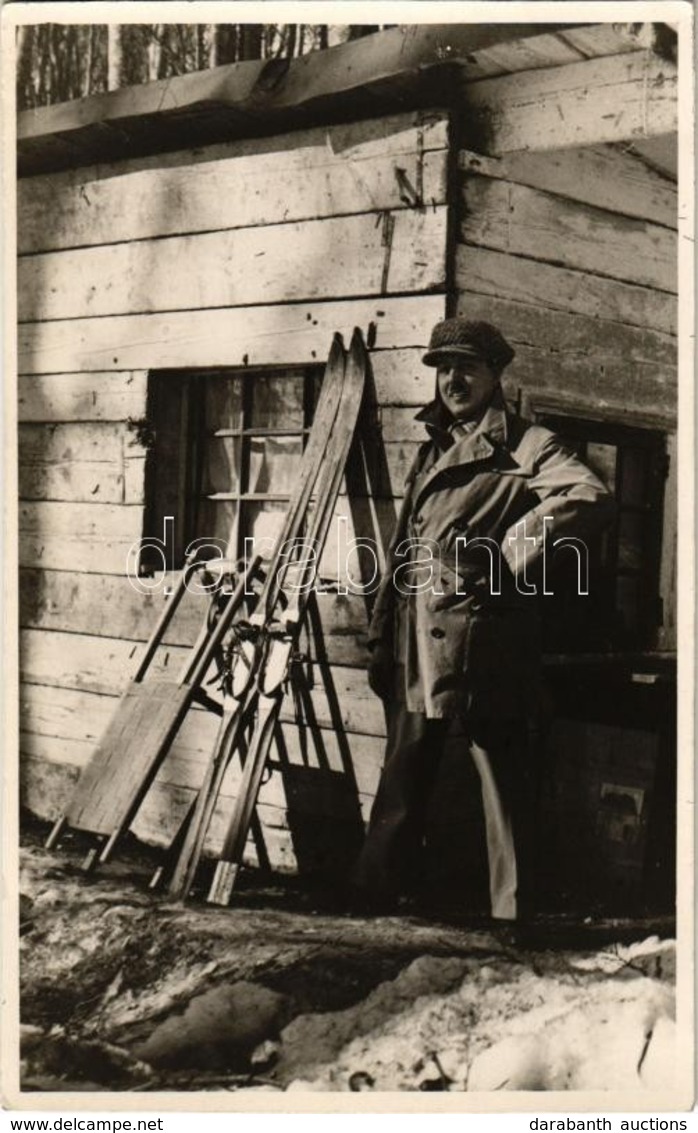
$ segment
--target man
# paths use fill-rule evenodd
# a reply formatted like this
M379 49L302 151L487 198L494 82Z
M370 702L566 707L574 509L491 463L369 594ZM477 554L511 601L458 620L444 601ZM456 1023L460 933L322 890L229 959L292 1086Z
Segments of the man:
M548 430L508 413L499 382L515 352L495 326L454 317L435 325L423 362L436 368L436 399L418 415L428 433L407 480L404 500L369 629L369 683L384 701L388 725L386 758L355 880L358 891L377 905L410 887L416 876L428 807L445 741L460 743L473 759L481 781L487 844L492 917L506 921L518 918L531 907L531 759L526 749L529 725L538 705L539 633L539 594L544 577L544 555L561 537L584 540L610 518L615 507L602 482Z

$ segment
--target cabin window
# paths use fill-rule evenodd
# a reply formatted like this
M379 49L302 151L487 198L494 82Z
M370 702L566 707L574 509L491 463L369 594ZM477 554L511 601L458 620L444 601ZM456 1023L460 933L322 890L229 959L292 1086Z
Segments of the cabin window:
M212 543L231 558L242 554L244 537L274 538L284 516L312 419L321 381L322 367L254 370L174 371L150 374L147 421L150 437L146 474L146 538L165 540L167 569L180 569L188 547L196 540ZM143 572L162 569L162 556L149 553L146 547L140 560ZM173 517L167 528L164 520Z
M665 477L667 468L666 439L662 432L539 413L536 418L555 432L591 467L614 495L618 510L614 525L603 533L590 549L590 594L579 597L576 588L577 565L575 556L562 549L553 561L553 598L545 600L546 648L556 652L597 652L640 651L654 648L663 617L659 584Z

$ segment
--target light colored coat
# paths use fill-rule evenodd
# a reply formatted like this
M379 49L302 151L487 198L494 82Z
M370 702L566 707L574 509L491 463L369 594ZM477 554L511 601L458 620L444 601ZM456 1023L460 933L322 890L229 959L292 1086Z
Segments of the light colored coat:
M406 481L406 492L369 628L369 645L381 643L392 650L406 709L436 718L467 714L476 718L522 719L535 711L540 657L539 598L519 592L535 586L540 594L544 547L564 536L585 540L611 519L616 507L603 484L551 431L508 413L499 394L474 430L440 453L429 440L421 448ZM485 583L490 576L488 551L467 549L469 539L489 539L501 552L501 595L491 595ZM438 433L438 409L435 403L418 415L433 437ZM429 560L414 574L405 565L418 543L420 558Z

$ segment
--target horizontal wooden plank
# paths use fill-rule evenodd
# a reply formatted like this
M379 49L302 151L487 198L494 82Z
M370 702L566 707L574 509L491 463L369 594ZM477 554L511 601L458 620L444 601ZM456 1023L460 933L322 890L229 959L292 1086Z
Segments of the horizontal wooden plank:
M20 574L20 623L24 628L47 629L127 639L137 643L146 640L162 610L165 600L165 586L172 587L169 579L153 594L139 594L123 575L77 574L67 571L49 571L37 569L21 569ZM205 600L192 597L185 597L167 639L178 644L190 644L202 622L206 606Z
M53 502L23 503L19 510L19 528L24 531L80 538L138 538L142 527L142 507L106 506Z
M562 357L601 367L614 362L632 364L635 370L638 387L646 380L651 381L658 375L665 379L675 379L677 356L676 339L671 335L567 312L557 311L527 303L498 299L488 295L476 295L464 290L458 298L462 312L472 312L471 318L483 319L488 311L491 321L502 328L514 347L525 346L549 351L551 367ZM518 361L518 355L512 364L512 372Z
M627 149L652 171L661 175L676 185L678 177L679 137L677 132L650 138L636 139L627 145Z
M447 120L441 115L422 121L413 113L300 131L272 138L253 139L122 163L22 179L18 186L18 251L22 253L244 227L406 207L408 203L395 168L400 167L415 190L421 184L423 201L443 204L446 200Z
M73 688L114 696L120 695L135 671L144 648L138 643L111 638L99 638L88 635L59 633L43 630L24 630L20 636L20 668L23 679L29 683L50 685L62 688ZM174 648L165 652L153 667L154 674L168 670L168 661L172 663L175 672L187 652Z
M23 751L32 757L54 762L66 762L81 769L86 766L115 709L115 697L71 689L24 684L20 694L20 727ZM384 740L380 737L338 733L330 729L284 723L273 749L271 760L275 768L276 783L262 795L263 801L278 806L287 805L278 785L286 766L328 771L334 775L346 775L360 796L370 797L375 794L384 752ZM194 707L186 718L162 769L162 781L198 789L207 763L214 748L218 722L216 716ZM222 789L225 795L235 795L240 780L239 761L235 759ZM51 740L66 741L52 744Z
M30 567L41 565L48 570L70 570L78 572L88 572L122 574L127 555L132 541L128 539L95 536L84 538L32 531L19 531L19 565Z
M142 536L143 509L140 505L124 506L97 503L42 501L21 503L19 509L19 561L22 566L42 566L49 569L100 571L125 574L129 547Z
M284 724L279 739L272 744L266 780L260 789L258 811L270 825L287 826L289 809L299 815L346 818L348 810L363 822L368 819L382 764L384 741L378 737L346 736L343 745L346 750L341 767L331 767L329 756L333 734L326 730L311 732ZM64 764L82 771L92 758L96 742L78 738L69 738L51 733L51 705L47 703L26 717L31 729L19 732L22 757L54 764ZM216 740L210 728L209 743L200 738L198 750L187 749L178 736L158 772L152 789L171 787L196 792L200 787ZM240 790L242 770L238 754L234 755L221 785L218 806L229 814ZM196 718L192 724L206 725L201 713L193 713ZM316 746L320 749L322 762L318 764Z
M98 493L88 492L87 499L34 499L21 501L19 512L20 564L26 567L39 566L49 570L74 570L126 576L137 569L139 547L144 537L142 477L129 482L126 476L124 486L126 504L100 504ZM361 477L352 488L352 496L340 495L335 506L335 515L328 532L319 570L320 578L341 580L345 554L341 543L351 544L355 538L373 538L380 549L386 545L395 516L390 489L390 459L382 450L369 452ZM269 555L277 526L270 529L261 548L261 554ZM79 478L73 495L78 496L86 486ZM161 527L148 534L162 535ZM264 532L257 531L254 537L261 539Z
M446 208L441 206L426 211L404 210L391 214L372 213L288 224L100 246L39 254L20 258L18 268L18 313L21 322L233 306L436 290L445 286Z
M640 45L637 36L630 35L630 29L641 31L649 27L648 25L607 23L575 26L571 25L558 30L557 36L588 58L594 58L637 51Z
M147 371L104 371L95 373L20 375L18 379L18 419L20 423L63 423L89 421L121 422L144 418L146 411ZM419 405L430 398L433 388L433 369L423 366L421 359L424 351L421 347L390 350L373 350L370 358L373 375L373 398L380 403Z
M488 157L465 150L459 154L459 165L466 175L471 173L521 184L619 214L644 219L676 230L678 220L677 186L651 169L636 156L609 145L580 149L568 149L546 152L516 152L498 158Z
M42 820L54 821L63 813L68 805L79 775L79 769L67 763L49 762L41 758L33 759L25 753L20 752L19 767L20 804L28 811Z
M342 824L355 824L354 853L358 848L363 823L367 818L383 760L383 739L363 736L338 736L335 732L284 725L272 754L272 773L261 789L257 811L268 842L267 831L291 829L305 845L315 823L324 818L333 824L331 836L335 844L342 832ZM114 698L38 686L25 686L22 691L23 726L28 729L20 734L24 802L44 817L53 817L67 806L77 772L90 759L94 742L80 734L83 727L94 735L109 716L115 703ZM216 727L215 719L196 709L190 715L147 796L133 827L137 835L160 845L158 837L153 838L153 811L157 811L163 844L171 837L201 779ZM213 853L219 848L240 783L240 766L235 759L224 781L206 848ZM56 781L65 772L65 791ZM267 848L273 863L274 838Z
M374 113L378 104L388 110L436 100L438 93L452 84L455 63L492 44L540 35L540 24L449 24L401 25L375 35L286 62L270 82L268 60L243 62L187 74L20 113L18 124L18 148L22 173L104 159L111 161L158 149L166 150L244 135L265 133ZM546 24L548 35L564 25Z
M677 380L673 340L667 336L665 361L659 359L663 346L659 335L650 344L655 357L649 361L642 355L647 341L642 333L618 325L614 333L615 324L590 321L592 327L584 327L584 318L557 314L546 309L496 300L463 292L459 298L460 312L477 319L487 318L504 328L516 350L516 357L505 375L505 387L511 396L520 386L524 393L542 389L555 390L583 410L592 410L592 417L606 411L621 423L628 410L647 413L670 424L675 420Z
M668 293L507 253L470 245L459 245L456 252L456 279L459 290L488 295L497 300L506 300L610 322L675 335L677 327L678 305L676 297Z
M585 58L594 58L637 51L640 45L637 39L626 33L621 25L611 24L595 25L563 25L554 32L522 37L471 52L461 64L463 76L468 81L504 74L513 74L534 69L556 67Z
M335 506L318 572L320 579L345 583L349 577L358 576L361 566L357 560L355 548L357 541L367 540L373 549L380 565L383 560L383 550L388 544L395 519L394 500L363 495L355 497L340 497ZM373 485L384 494L385 486L385 462L381 460L381 465L362 486L362 492L368 492ZM369 454L370 469L378 453Z
M72 460L110 463L121 460L125 446L136 437L124 423L114 423L70 422L57 424L20 424L18 430L18 452L20 461L31 463L42 461L58 464Z
M53 820L66 810L80 771L71 765L32 757L23 753L20 765L20 797L23 805L40 819ZM133 833L145 843L157 847L168 846L186 812L193 797L193 790L157 783L150 791L132 826ZM298 867L293 847L293 840L289 831L264 822L269 813L262 815L264 849L272 868L281 872L296 872ZM230 816L226 801L216 809L207 846L208 853L217 854L221 848ZM253 865L259 864L255 844L249 842L244 855L245 863ZM274 817L279 813L274 809Z
M88 762L115 709L118 700L112 696L50 686L23 684L20 689L20 731L32 736L72 741L76 743L74 754L67 761L59 749L44 749L39 745L31 751L33 755L53 761L66 761L82 769ZM25 743L25 751L30 750Z
M558 34L543 34L499 44L473 52L463 64L463 73L468 82L499 75L516 73L542 67L560 66L570 62L575 62L585 57L580 51Z
M373 401L378 404L422 406L433 397L435 376L433 368L425 366L422 362L424 349L416 349L377 351L372 352L370 359L373 376Z
M93 743L37 732L22 731L19 736L22 757L77 767L81 772L91 759L94 749ZM194 758L182 749L177 738L157 774L153 787L170 787L189 790L192 794L200 788L208 759L215 743L213 735L207 748L202 742ZM293 764L287 775L279 765L276 749L272 748L268 777L260 790L258 811L266 815L271 824L278 826L286 825L286 813L289 801L285 787L285 779L299 781L302 777L297 773L301 765ZM239 759L234 757L222 782L218 804L230 814L232 801L238 797L242 774ZM353 795L357 815L364 809L367 817L372 798L357 790L354 778L339 771L327 769L326 773L330 779L341 776L345 781L344 799ZM315 815L331 814L333 797L331 791L316 790L314 794ZM322 769L307 767L307 771L319 774ZM301 806L303 802L301 787Z
M381 350L396 347L426 347L432 325L445 315L445 296L430 295L337 302L297 304L150 315L118 316L100 319L81 319L22 325L18 332L18 369L24 373L82 372L109 368L122 369L174 368L197 366L292 365L325 361L334 332L340 331L349 342L354 325L363 330L370 344Z
M350 821L346 815L331 815L316 811L308 814L260 803L256 811L260 820L262 842L261 851L252 837L248 840L243 859L246 864L270 866L276 873L319 872L336 880L351 867L360 847L363 831L360 811ZM23 754L21 765L21 795L23 804L40 818L53 819L66 809L79 771L68 765L50 762ZM151 789L132 826L133 833L144 843L161 848L168 847L194 796L193 789L156 781ZM232 798L221 797L215 809L204 850L209 856L217 856L220 852L231 816ZM315 788L313 796L320 794Z
M112 638L101 638L78 634L66 634L43 630L23 630L20 636L20 671L24 682L115 695L119 695L135 670L141 651L137 644ZM313 666L310 694L318 726L380 736L384 734L384 719L381 704L369 689L364 670L338 666ZM153 666L153 676L162 671L171 676L186 658L189 652L178 647L171 647ZM292 701L286 697L282 714L283 721L292 722L296 719Z
M134 834L144 842L159 847L168 846L186 813L193 798L193 790L157 783L151 790L132 827ZM268 863L274 871L284 873L298 873L299 865L294 849L294 840L290 830L279 825L279 812L277 808L261 808L260 814L263 842L264 864ZM216 856L220 853L231 816L231 809L227 804L228 800L223 800L215 810L205 848L207 853ZM244 864L254 865L260 864L256 845L250 837L243 856Z
M359 794L363 800L375 796L385 753L385 741L383 736L372 736L353 733L338 733L332 729L299 727L295 724L283 724L281 730L283 741L283 751L277 747L277 758L290 761L295 767L327 768L335 773L341 773L354 780Z
M18 379L18 418L20 422L122 421L144 417L146 409L147 375L145 371L110 372L64 374L20 375Z
M465 242L614 278L673 293L678 288L676 238L674 233L663 227L572 202L524 186L470 174L464 178L462 236Z
M47 500L64 502L125 503L124 469L121 461L106 462L86 461L64 461L57 465L44 462L21 462L18 469L19 498L24 501Z
M670 371L664 374L659 371L646 375L641 383L636 379L636 366L619 361L601 362L581 362L570 357L562 358L552 365L542 350L520 347L516 365L504 387L512 402L520 392L521 396L538 407L547 406L550 413L556 405L562 414L648 428L671 430L676 428L677 412L676 375Z
M123 502L128 505L146 503L145 492L146 483L145 478L145 468L146 460L145 456L130 455L131 450L129 448L127 458L124 463L124 497Z
M20 623L23 628L78 633L124 639L133 642L146 641L164 604L163 589L149 595L138 593L123 575L81 574L65 571L22 569L20 573ZM340 595L330 592L315 594L316 613L309 614L308 627L309 640L303 640L301 650L314 656L325 655L331 664L365 665L368 616L366 600L359 594ZM191 646L202 625L207 611L208 600L191 595L185 598L165 638L165 644Z
M677 66L649 52L634 51L627 53L463 84L464 105L461 115L470 149L492 155L525 150L546 150L590 145L672 133L677 129Z
M19 463L19 498L22 503L101 504L140 506L145 504L144 459L136 458L121 463L95 462L64 462L56 467L47 462ZM379 447L368 452L369 477L362 480L353 491L351 499L343 495L337 516L349 516L349 540L358 535L357 526L367 535L366 524L372 528L377 524L382 529L392 524L393 518L389 503L402 493L394 491L395 482L394 467L401 460L390 443L384 444L378 440ZM53 546L54 531L23 528L21 534L35 546L38 534L45 535L47 542L42 562L48 569L61 569L49 548ZM330 528L328 548L322 563L322 575L330 578L340 577L335 569L336 543ZM116 558L105 559L101 568L94 565L88 569L120 574L125 572L125 556L119 551ZM106 539L104 546L114 543L121 547L121 540ZM62 555L60 561L74 564L72 549L68 561ZM31 555L28 542L21 559ZM378 514L378 521L369 518L372 511ZM155 532L162 535L162 525ZM25 565L32 565L28 557ZM369 497L375 497L373 506Z
M19 491L21 500L51 500L63 502L111 503L143 503L143 469L144 451L134 431L125 424L110 422L73 422L75 423L21 424L18 431ZM127 467L132 460L137 460L138 472L127 475ZM116 374L115 383L120 381Z

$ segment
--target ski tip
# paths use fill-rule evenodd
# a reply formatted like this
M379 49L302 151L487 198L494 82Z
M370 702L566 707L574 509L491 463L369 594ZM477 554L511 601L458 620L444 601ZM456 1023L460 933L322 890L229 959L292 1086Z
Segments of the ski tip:
M342 336L339 332L335 332L325 367L325 374L338 374L344 371L346 364L347 353L345 350Z
M350 345L350 353L365 359L367 353L362 330L358 327L354 327Z
M339 332L335 332L333 336L329 354L329 359L332 360L344 355L344 342L342 334Z

